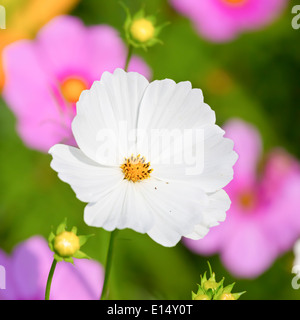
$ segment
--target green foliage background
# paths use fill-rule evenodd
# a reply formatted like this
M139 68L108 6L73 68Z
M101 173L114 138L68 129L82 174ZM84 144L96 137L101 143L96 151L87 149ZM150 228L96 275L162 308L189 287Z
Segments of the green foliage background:
M262 134L265 151L276 146L282 146L295 156L300 157L300 115L299 100L300 48L299 44L300 30L293 30L291 26L291 8L298 2L290 1L288 7L279 19L265 29L241 35L238 39L229 43L217 44L209 43L196 34L189 20L175 12L166 0L153 0L143 1L123 0L132 12L137 11L145 2L146 13L156 14L159 22L169 21L170 25L164 29L161 35L164 45L158 45L145 52L141 50L134 52L144 58L153 71L153 79L171 78L177 81L190 80L194 86L203 89L205 100L216 111L218 124L222 125L228 118L239 117L256 125ZM96 233L85 246L85 253L104 264L109 234L105 230L87 227L83 221L83 212L84 204L77 200L70 186L60 181L50 167L50 156L26 148L16 133L15 126L16 120L4 102L0 99L0 247L9 253L16 244L34 235L39 234L47 238L52 226L56 226L67 216L69 226L77 225L80 234ZM200 282L199 275L206 271L208 258L195 255L179 244L174 248L165 248L155 243L146 235L138 234L130 230L123 230L118 235L111 278L111 299L191 299L191 290L196 290L196 283ZM291 288L293 253L287 252L277 260L271 268L258 278L249 280L236 279L225 270L218 256L209 257L209 261L217 275L217 280L225 276L225 284L237 281L235 291L248 291L241 299L300 299L300 292ZM87 25L100 23L112 25L123 33L122 27L125 17L124 11L116 0L82 0L72 14L81 18ZM211 74L221 71L224 76L221 82L210 83Z

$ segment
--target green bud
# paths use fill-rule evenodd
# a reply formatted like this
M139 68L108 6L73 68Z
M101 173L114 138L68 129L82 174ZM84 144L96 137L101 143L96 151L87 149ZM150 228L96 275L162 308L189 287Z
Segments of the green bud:
M121 6L122 5L126 13L126 17L124 25L125 35L126 40L128 44L136 48L142 48L146 50L147 48L152 46L158 43L163 43L158 37L161 31L168 23L163 24L158 26L156 23L156 18L152 15L146 15L143 8L136 13L132 16L127 6L121 2Z
M202 294L198 295L197 294L193 300L211 300L211 299L208 295Z
M228 293L222 293L219 298L219 300L236 300L233 295L234 294Z
M77 228L75 227L72 228L71 231L66 231L66 218L63 223L58 226L55 234L51 232L48 239L48 243L49 247L54 253L54 258L58 261L64 261L73 263L73 257L78 259L89 258L86 254L80 251L81 246L86 243L87 239L93 235L86 235L88 236L83 235L77 236Z
M207 280L206 272L200 276L201 280L200 285L198 283L198 289L197 293L192 292L192 300L235 300L239 299L241 295L246 292L236 293L231 292L235 283L223 287L224 277L221 281L217 282L215 273L213 273L210 265L208 261L208 263L210 272L210 276Z
M54 250L62 257L72 257L80 248L79 240L78 236L74 233L72 232L64 231L54 237Z

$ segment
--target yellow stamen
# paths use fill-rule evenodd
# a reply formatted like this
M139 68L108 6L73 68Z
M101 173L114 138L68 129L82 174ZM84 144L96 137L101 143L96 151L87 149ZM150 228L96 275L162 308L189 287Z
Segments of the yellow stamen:
M136 157L134 157L133 154L130 158L126 158L124 164L120 167L122 170L124 174L124 179L126 179L133 182L137 182L146 179L150 178L150 174L153 170L154 169L149 169L150 165L150 162L146 163L145 158L139 155Z
M251 209L255 206L256 202L256 198L254 193L250 191L245 191L239 195L239 200L238 202L242 208L247 209Z
M62 94L66 101L72 103L76 103L79 99L80 95L82 91L87 89L87 85L82 79L74 77L65 80L61 85L61 90Z
M221 0L224 2L229 5L234 6L241 5L245 3L246 2L248 1L246 0Z

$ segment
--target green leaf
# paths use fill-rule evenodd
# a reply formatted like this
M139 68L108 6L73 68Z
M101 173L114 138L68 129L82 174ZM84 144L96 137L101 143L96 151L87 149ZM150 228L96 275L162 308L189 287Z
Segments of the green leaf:
M247 292L245 291L238 293L232 293L232 294L236 300L238 300L242 294L243 296L243 294Z
M83 252L79 250L73 255L74 258L79 259L91 259L90 257Z
M51 251L55 251L54 250L53 242L55 238L55 235L52 231L49 235L48 240L48 245Z
M94 236L94 234L89 234L91 235L82 235L78 236L79 240L80 247L85 244L90 237Z
M72 257L66 257L62 259L66 262L68 262L74 264L74 261Z
M213 274L211 266L209 261L207 261L207 262L209 269L210 273L210 277L212 277Z
M73 226L71 230L71 232L75 234L76 236L77 232L77 227L75 226Z
M141 9L137 12L134 14L136 15L134 15L132 20L136 20L140 19L145 18L145 12L143 8Z
M145 18L150 21L150 23L151 21L153 25L155 25L157 21L156 17L154 15L150 15Z
M232 290L235 284L236 283L231 283L233 284L228 285L223 289L223 293L231 293Z
M201 286L203 286L203 284L207 281L206 272L206 270L203 276L202 275L200 276L201 282Z
M65 231L67 222L67 218L65 218L63 222L57 227L56 234L57 235Z
M54 256L53 256L56 261L59 262L63 261L64 259L60 256L58 254L54 253Z
M171 24L170 22L166 22L160 25L155 27L154 36L155 37L157 37L165 27Z
M52 231L49 235L48 240L48 242L52 242L54 240L55 236L55 235Z
M202 294L206 294L206 292L199 284L198 287L197 295Z

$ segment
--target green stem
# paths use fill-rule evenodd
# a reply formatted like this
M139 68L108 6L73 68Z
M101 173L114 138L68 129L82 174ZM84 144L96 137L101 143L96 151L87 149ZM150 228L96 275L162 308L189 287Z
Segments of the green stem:
M114 242L115 239L117 234L118 229L115 229L110 235L109 245L107 254L105 271L105 275L103 287L102 292L100 299L101 300L105 300L107 297L107 289L109 277L111 269L113 252Z
M124 70L125 70L127 73L129 64L133 51L133 46L129 44L128 49L128 51L126 61Z
M45 300L49 300L50 298L50 290L53 277L55 269L57 264L57 260L54 259L52 264L51 267L48 277L46 288L45 295Z

